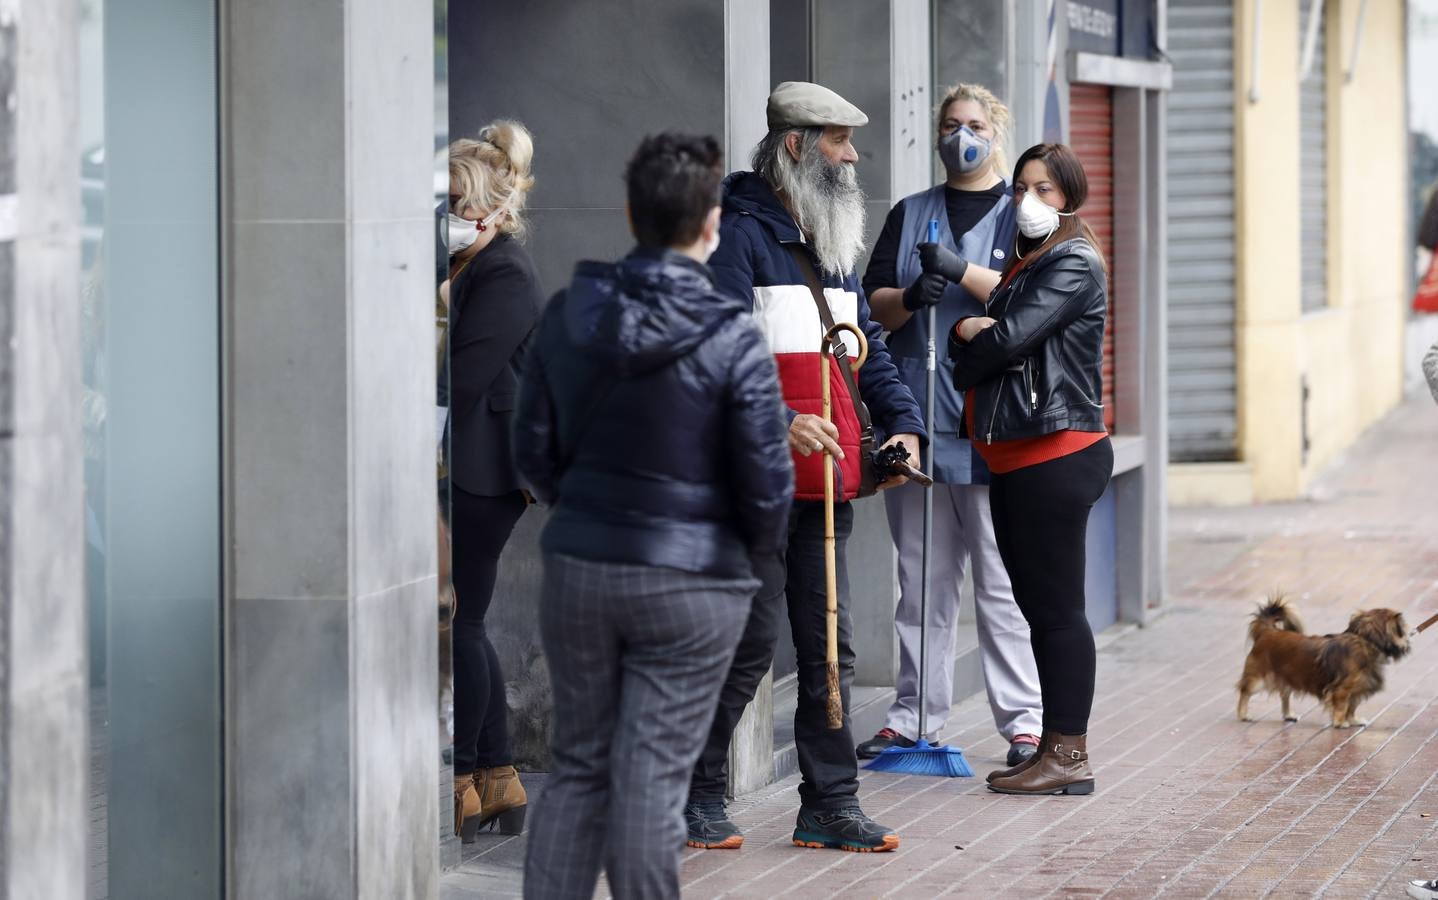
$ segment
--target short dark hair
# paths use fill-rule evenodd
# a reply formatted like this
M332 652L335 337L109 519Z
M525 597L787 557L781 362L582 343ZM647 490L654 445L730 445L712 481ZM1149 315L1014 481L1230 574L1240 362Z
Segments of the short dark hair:
M720 186L723 176L721 148L713 137L666 132L643 139L626 166L625 177L630 216L635 236L641 245L655 247L686 245L698 240L706 216L720 201Z

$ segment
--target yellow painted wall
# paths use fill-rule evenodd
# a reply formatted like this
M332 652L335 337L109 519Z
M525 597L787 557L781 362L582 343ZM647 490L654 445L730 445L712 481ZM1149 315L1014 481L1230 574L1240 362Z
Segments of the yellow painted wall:
M1369 1L1352 82L1344 79L1357 31L1359 0L1329 0L1326 11L1329 16L1329 289L1331 310L1304 317L1301 361L1313 387L1310 408L1311 451L1302 479L1304 484L1353 441L1360 432L1400 401L1402 390L1407 265L1411 265L1411 253L1405 245L1407 199L1402 192L1407 163L1405 93L1406 42L1402 3Z
M1291 499L1301 494L1311 478L1401 398L1405 280L1403 173L1406 165L1404 96L1405 38L1401 3L1369 2L1354 81L1346 84L1343 77L1353 43L1360 0L1328 0L1328 66L1329 252L1329 309L1306 315L1300 310L1298 196L1298 38L1308 4L1263 2L1258 103L1249 102L1254 0L1235 3L1236 216L1238 284L1239 451L1252 473L1254 498L1260 501ZM1306 374L1310 387L1308 433L1311 443L1306 466L1302 456L1302 379Z

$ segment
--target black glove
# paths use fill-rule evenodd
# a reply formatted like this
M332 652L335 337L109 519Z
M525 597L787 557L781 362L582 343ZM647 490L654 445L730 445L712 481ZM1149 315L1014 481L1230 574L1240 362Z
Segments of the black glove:
M925 273L935 273L956 284L961 281L969 263L952 251L936 243L925 242L917 245L920 256L921 267Z
M938 274L922 274L903 292L902 302L905 309L914 312L935 304L939 303L947 286L947 282L943 276Z

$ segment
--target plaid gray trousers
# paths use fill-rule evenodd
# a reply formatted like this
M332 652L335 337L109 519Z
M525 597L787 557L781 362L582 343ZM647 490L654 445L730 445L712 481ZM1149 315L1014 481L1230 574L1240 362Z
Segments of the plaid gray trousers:
M552 773L533 810L525 868L525 898L592 898L601 865L616 898L674 898L680 895L678 872L685 831L682 816L691 771L716 711L718 697L759 583L754 578L721 578L656 567L593 561L547 553L540 616L541 633L553 687Z

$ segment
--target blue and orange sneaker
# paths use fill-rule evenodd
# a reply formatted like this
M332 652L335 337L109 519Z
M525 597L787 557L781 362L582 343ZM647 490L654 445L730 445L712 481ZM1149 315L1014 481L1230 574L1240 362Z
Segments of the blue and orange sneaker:
M839 849L852 852L883 852L895 850L899 845L899 836L891 830L873 821L857 806L833 810L800 809L792 842L799 847Z

